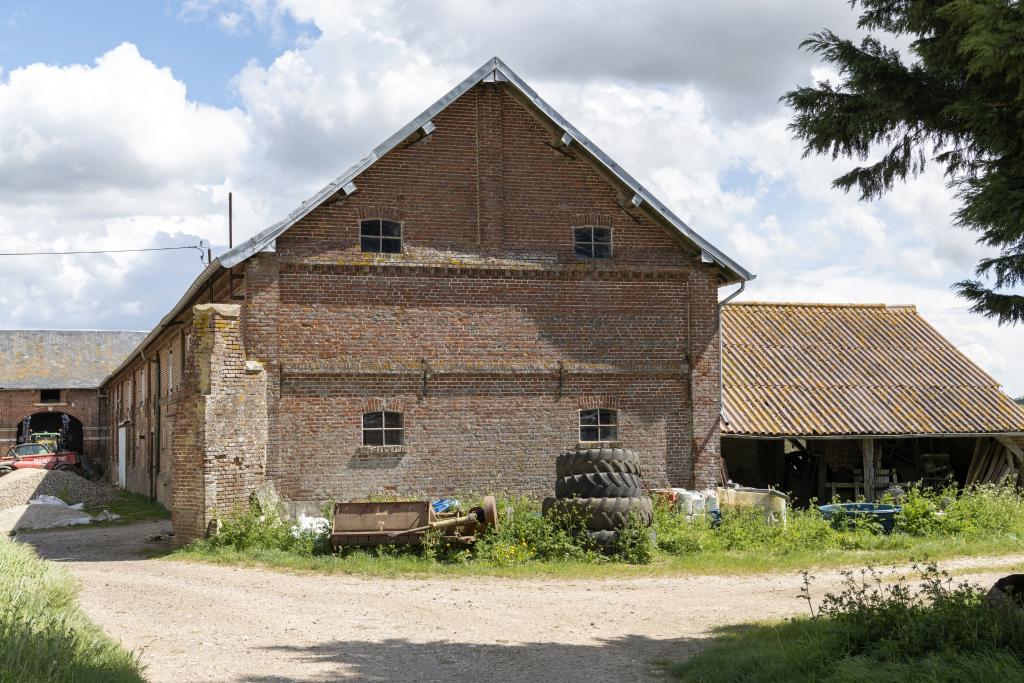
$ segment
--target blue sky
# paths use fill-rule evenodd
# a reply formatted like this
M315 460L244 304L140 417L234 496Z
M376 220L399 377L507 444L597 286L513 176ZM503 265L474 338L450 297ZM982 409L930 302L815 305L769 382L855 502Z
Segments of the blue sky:
M284 14L275 29L249 22L234 31L227 31L217 20L219 14L196 7L190 10L188 4L163 0L99 0L95 2L76 0L4 0L0 5L0 62L7 71L38 62L56 65L87 63L124 41L138 45L153 63L171 68L177 78L187 84L190 100L224 107L237 106L238 99L232 86L232 78L250 61L269 65L285 47L318 35L313 24L300 25Z
M1023 332L972 316L948 285L968 275L984 251L949 225L954 203L938 174L930 173L870 205L832 190L829 182L846 167L823 159L804 159L786 129L788 114L776 101L788 87L833 75L796 47L805 34L826 27L852 33L856 17L842 0L733 0L729 3L642 0L626 8L613 0L360 2L355 0L183 0L87 2L2 0L0 4L0 242L7 250L142 247L212 243L215 253L226 247L226 195L235 192L236 235L240 240L273 223L489 58L497 53L549 101L703 235L757 274L744 299L916 304L929 320L1017 395L1024 394L1024 370L1017 361ZM201 267L192 251L117 256L6 259L0 291L0 327L149 328L168 310Z

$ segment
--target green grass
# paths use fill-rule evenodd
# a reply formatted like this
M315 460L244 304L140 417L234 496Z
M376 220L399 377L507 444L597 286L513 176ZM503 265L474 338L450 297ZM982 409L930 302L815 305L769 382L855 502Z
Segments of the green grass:
M110 501L104 504L85 508L85 511L92 515L97 515L104 510L120 515L121 519L103 523L94 523L90 525L83 525L83 528L100 524L121 524L170 518L170 512L160 503L150 501L148 497L127 491L120 490L116 492L115 497Z
M206 562L225 565L256 566L285 571L306 571L327 574L348 574L386 577L409 576L490 576L514 578L612 578L651 577L681 575L764 574L870 565L878 566L907 565L919 559L945 560L962 557L994 557L1023 554L1024 550L1019 542L945 542L923 541L898 550L799 552L782 555L767 555L754 551L713 552L689 556L676 556L658 550L650 563L641 565L612 562L548 561L509 565L478 563L455 564L438 562L413 552L400 552L390 555L376 555L369 552L357 552L344 557L331 555L300 555L284 550L251 548L247 549L213 548L191 545L171 551L166 557L176 560ZM1008 569L1008 565L993 564L984 569Z
M142 668L137 659L88 620L77 606L77 587L69 575L60 567L40 560L31 548L22 544L0 539L0 682L39 681L97 682L142 681Z
M250 508L225 517L222 533L213 539L195 542L171 554L177 559L263 566L288 570L392 576L401 575L603 577L627 577L683 574L764 573L851 566L908 564L917 559L943 560L958 557L1024 554L1024 502L1019 494L1007 488L987 487L960 494L912 492L911 517L899 520L901 530L885 535L874 525L847 520L833 525L816 510L790 510L787 525L767 525L757 510L727 512L718 526L705 516L690 522L664 504L656 504L654 522L657 542L651 544L643 532L634 534L634 545L608 555L584 543L570 521L539 517L536 504L520 497L499 500L502 512L499 530L485 534L473 549L447 547L435 539L425 548L408 547L350 550L337 557L330 554L322 537L308 535L296 540L281 519Z
M921 587L916 591L904 578L888 584L883 577L868 573L865 579L849 574L840 594L826 595L816 616L778 622L720 628L712 645L686 662L669 667L678 680L711 683L769 681L832 681L858 683L868 680L918 682L1024 680L1024 611L1012 604L995 607L985 604L983 590L965 583L956 585L932 567L925 570Z

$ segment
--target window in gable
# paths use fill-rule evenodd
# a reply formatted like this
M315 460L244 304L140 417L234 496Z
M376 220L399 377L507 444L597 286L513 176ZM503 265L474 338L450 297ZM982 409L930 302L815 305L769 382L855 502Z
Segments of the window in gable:
M42 403L58 403L61 399L59 389L41 389L39 400Z
M396 446L404 444L404 422L402 413L385 411L365 412L362 419L363 446Z
M584 442L611 441L617 440L617 411L610 409L584 409L579 411L580 421L579 432L580 436L579 440Z
M575 255L589 258L610 258L612 254L612 229L605 227L576 227L574 233Z
M360 222L360 243L362 252L377 253L402 253L402 226L400 222L386 219L368 219Z

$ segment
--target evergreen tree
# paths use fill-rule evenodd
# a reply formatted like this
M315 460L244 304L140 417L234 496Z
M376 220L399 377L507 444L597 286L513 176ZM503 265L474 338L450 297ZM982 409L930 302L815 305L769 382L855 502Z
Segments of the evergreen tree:
M875 199L892 189L895 183L920 174L928 163L938 163L960 203L953 222L980 234L978 241L994 252L978 264L974 277L954 284L956 292L973 302L971 310L1010 324L1024 322L1024 296L1018 293L1024 282L1024 4L1019 0L851 0L851 6L860 6L859 27L868 33L858 44L826 30L811 35L800 45L836 68L841 76L838 84L822 83L789 91L781 99L795 111L790 128L805 145L805 154L829 154L866 162L873 150L885 151L876 162L858 166L838 177L832 185L845 191L857 188L862 199ZM912 40L907 58L882 42L885 37L904 36Z

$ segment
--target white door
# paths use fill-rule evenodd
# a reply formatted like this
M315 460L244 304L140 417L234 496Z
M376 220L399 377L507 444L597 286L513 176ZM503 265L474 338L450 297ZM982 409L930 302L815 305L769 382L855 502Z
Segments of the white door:
M126 426L119 426L118 431L118 486L124 488L126 485L126 467L127 433Z

